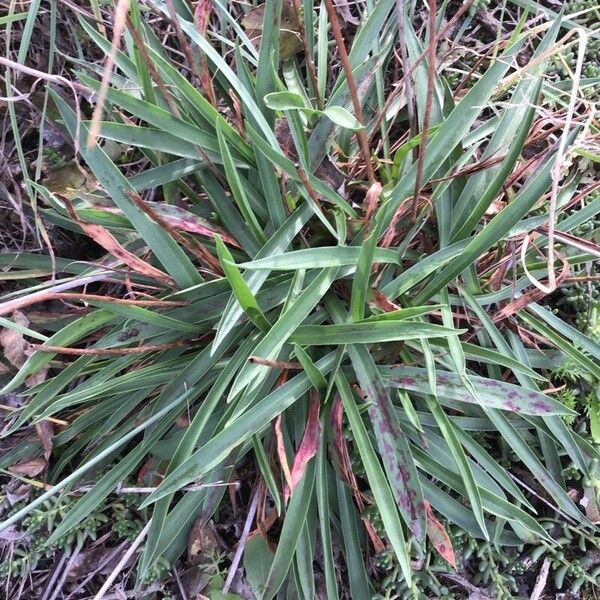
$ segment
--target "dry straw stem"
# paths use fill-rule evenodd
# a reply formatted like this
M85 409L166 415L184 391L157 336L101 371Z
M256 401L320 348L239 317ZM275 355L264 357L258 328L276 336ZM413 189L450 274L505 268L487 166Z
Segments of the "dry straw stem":
M375 174L370 152L368 137L364 129L364 118L355 80L353 75L348 53L345 44L336 10L333 4L332 0L324 0L331 25L331 29L335 39L340 59L346 78L351 97L356 118L363 127L355 133L359 144L368 179L371 184L375 182Z
M429 0L429 17L428 21L429 35L430 36L428 50L428 73L426 99L425 111L423 119L423 124L422 139L419 148L419 153L412 207L412 219L416 221L419 195L421 190L425 158L427 144L429 140L429 135L432 111L434 87L435 87L436 63L436 48L437 44L436 25L436 0Z
M56 294L67 290L85 286L89 284L110 279L113 274L108 271L84 277L79 277L67 282L53 286L47 289L32 293L24 297L4 302L0 306L0 316L11 314L15 311L34 304L47 301L53 299Z
M198 337L193 339L183 340L170 343L154 345L148 345L129 348L74 348L57 346L42 344L38 345L34 344L30 345L30 352L47 352L70 355L83 355L116 356L149 352L156 352L189 345L199 340Z
M376 118L373 127L373 131L377 131L380 125L382 120L397 97L408 85L408 78L410 78L417 68L427 55L429 49L425 49L417 58L413 64L403 74L402 79L399 84L389 93L383 109ZM443 28L439 31L438 38L442 39L455 27L459 20L476 0L467 0L459 9Z
M298 23L298 30L304 49L307 73L308 72L315 97L317 107L320 111L323 109L323 103L318 90L318 81L313 57L306 35L303 19L301 14L300 1L298 0L292 0L292 5L297 23Z
M80 84L72 82L65 78L58 75L49 74L13 61L8 58L0 56L0 65L4 66L10 69L62 86L69 87L73 94L75 111L77 116L77 126L74 138L74 145L77 153L79 147L81 114L78 99L77 90L88 92L89 91L87 87Z
M113 570L108 576L101 588L95 596L93 600L101 600L106 594L119 574L122 572L130 558L132 557L145 538L150 528L153 519L150 519L125 553Z
M548 250L547 267L549 280L548 285L543 284L527 271L525 259L526 246L529 239L527 235L522 248L521 258L527 277L538 289L546 294L552 293L557 287L556 275L554 270L555 254L555 225L557 201L562 174L562 170L567 154L566 148L575 110L585 55L588 39L587 33L581 28L576 28L565 37L578 34L578 51L576 67L573 77L573 81L568 108L563 131L552 170L552 185L549 206L548 229L547 233L548 239Z
M107 57L104 69L100 87L90 125L87 141L87 149L93 148L100 134L100 123L114 65L116 55L127 20L127 14L129 10L130 0L119 0L115 9L113 33L111 48Z
M65 426L69 426L70 424L69 422L64 420L51 417L47 417L40 420L47 421L58 425ZM3 404L0 404L0 410L2 410L13 413L14 412L19 412L21 409Z

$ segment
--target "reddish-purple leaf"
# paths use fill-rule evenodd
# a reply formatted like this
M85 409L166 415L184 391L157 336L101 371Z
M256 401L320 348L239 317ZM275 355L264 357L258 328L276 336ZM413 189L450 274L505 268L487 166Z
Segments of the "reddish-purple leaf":
M314 457L318 451L321 427L320 429L319 413L320 405L318 393L314 389L311 393L310 405L308 418L304 434L294 460L291 472L291 484L284 489L284 496L286 503L295 488L301 480L304 474L307 465L310 459Z
M429 503L424 499L424 503L427 515L427 536L435 549L441 557L445 560L455 569L457 568L455 555L451 540L444 527L436 517Z
M282 417L280 413L275 420L274 425L274 429L276 441L276 450L284 475L286 482L286 488L290 486L292 481L291 472L288 464L286 451L281 426Z
M344 437L343 428L343 405L340 398L336 397L333 403L330 413L330 421L333 443L330 447L330 453L332 461L337 470L342 474L345 464L344 458L347 453Z
M216 233L222 238L224 242L239 249L241 247L233 237L216 225L180 207L157 202L147 202L147 205L171 226L175 229L191 233L195 233L213 239ZM122 214L121 209L110 207L100 207L103 211Z

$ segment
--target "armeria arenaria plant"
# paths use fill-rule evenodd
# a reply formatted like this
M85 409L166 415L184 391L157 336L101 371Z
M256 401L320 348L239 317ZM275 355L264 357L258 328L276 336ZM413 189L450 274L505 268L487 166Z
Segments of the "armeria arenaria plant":
M31 339L26 360L4 386L2 393L20 391L27 401L10 418L4 436L53 417L60 420L47 461L48 490L2 523L1 529L20 521L53 494L92 482L50 535L49 545L75 528L120 484L155 456L160 474L143 503L152 517L139 561L139 578L183 554L192 522L212 519L228 489L216 482L237 482L251 529L268 538L275 549L256 597L315 597L315 569L323 571L327 597L369 597L370 549L392 551L408 587L428 543L453 564L452 544L439 520L442 516L475 537L505 545L554 543L538 519L547 512L591 530L593 526L562 477L561 463L571 464L598 490L597 451L585 430L575 433L560 416L573 413L557 399L548 376L565 357L600 380L600 346L537 303L567 280L570 268L599 256L596 244L568 233L600 212L600 199L581 205L582 182L569 169L584 141L587 153L598 129L576 87L556 89L543 76L554 53L578 46L559 18L530 25L526 11L482 51L473 86L449 88L443 75L469 1L455 14L410 8L411 3L380 0L340 14L332 2L266 1L258 16L239 4L199 0L193 10L184 2L149 0L117 4L113 21L100 19L107 9L93 3L96 20L77 14L79 36L86 41L62 76L46 76L46 126L71 143L84 186L59 186L50 174L23 172L39 227L64 228L88 244L96 259L46 254L2 253L0 261L19 282L0 305L3 317L46 307L45 317L26 324L4 318L3 325ZM23 69L22 60L2 59L9 83L40 74ZM367 507L375 506L382 526L373 528ZM520 468L512 474L504 459L510 452ZM359 457L360 468L353 472L350 456ZM240 465L251 478L239 483ZM557 230L557 214L570 211Z

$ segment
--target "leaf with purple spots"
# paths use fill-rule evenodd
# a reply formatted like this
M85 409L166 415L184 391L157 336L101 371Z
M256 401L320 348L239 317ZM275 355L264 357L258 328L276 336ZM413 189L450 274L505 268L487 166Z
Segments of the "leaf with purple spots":
M562 414L567 415L575 415L576 413L567 408L561 403L542 393L501 381L476 376L468 375L469 379L478 392L480 400L486 408L492 408L530 415L545 416ZM427 373L427 369L399 366L386 366L379 369L384 382L388 386L404 389L422 394L431 394ZM437 396L446 400L473 403L477 405L477 401L464 386L459 375L449 372L438 372L436 373L437 389Z
M426 515L422 490L411 451L406 438L400 427L395 409L373 360L366 347L362 345L349 345L348 352L361 388L370 404L368 411L385 471L401 514L419 544L424 541L426 530Z

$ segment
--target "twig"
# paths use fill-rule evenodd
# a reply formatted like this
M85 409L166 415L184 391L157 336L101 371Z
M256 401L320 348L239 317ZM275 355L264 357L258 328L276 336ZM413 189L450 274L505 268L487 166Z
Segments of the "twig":
M427 54L427 49L420 54L407 72L403 74L402 82L388 95L384 108L375 119L375 123L373 131L377 130L381 122L396 99L402 92L406 85L406 78L411 76L419 65L425 58ZM443 39L452 29L463 15L476 0L466 0L452 18L438 34L438 39Z
M166 0L166 4L171 22L172 26L174 27L179 45L189 65L189 70L191 74L198 82L202 82L202 77L197 68L196 62L188 40L184 34L176 12L173 0ZM210 100L214 107L214 97L210 99Z
M302 369L302 365L297 362L291 362L277 361L271 360L256 356L250 356L248 360L252 363L262 365L269 366L267 367L286 369L295 370Z
M181 597L182 600L188 600L188 596L184 587L180 576L176 567L175 566L172 570L172 571L174 575Z
M202 36L206 37L206 33L210 15L210 8L211 0L200 0L196 5L194 12L194 24ZM201 77L200 81L212 105L217 109L217 102L207 58L205 53L201 52L200 57L200 61L202 69Z
M59 581L58 581L49 600L56 600L62 590L64 584L71 569L78 557L81 551L83 545L83 541L77 542L77 544L73 552L64 568ZM49 585L48 589L52 589Z
M187 306L190 302L184 301L154 300L140 300L121 298L117 298L109 296L103 296L95 294L59 292L46 294L43 299L38 301L63 300L69 300L85 302L93 302L95 301L121 305L127 305L145 307L166 308Z
M45 584L45 590L43 594L40 598L40 600L47 600L49 595L54 588L56 590L58 586L55 586L55 583L63 569L64 564L67 562L67 554L64 550L60 559L56 564L53 570L52 574L50 578ZM73 554L77 555L77 551Z
M371 184L375 182L375 175L370 153L368 138L364 129L364 118L355 80L352 71L352 69L337 15L336 10L333 4L332 0L324 0L331 25L332 32L334 36L343 70L346 77L347 82L354 109L355 116L363 128L356 132L356 137L359 143L368 178Z
M232 584L242 557L249 534L252 523L257 509L259 496L258 495L258 489L254 493L248 512L242 533L234 556L228 571L228 575L223 587L223 593L227 594Z
M115 10L114 20L113 35L110 51L107 56L100 87L97 95L96 102L88 132L87 147L89 149L93 148L100 133L100 123L107 94L114 66L116 54L120 45L120 41L125 27L130 0L118 0Z
M396 0L396 14L398 22L398 29L400 45L400 55L402 63L402 69L403 75L401 89L405 89L409 128L411 137L415 137L418 132L418 125L415 113L415 99L411 82L411 76L414 70L411 66L406 43L406 9L405 0ZM417 159L416 148L413 151L413 158ZM386 107L384 107L383 113L386 113Z
M69 422L51 417L47 417L40 420L47 421L58 425L65 426L69 426L70 424ZM19 408L9 406L4 404L0 404L0 410L4 410L8 412L20 412Z
M70 355L99 355L116 356L142 353L151 351L154 352L161 351L183 346L199 341L200 337L192 339L163 344L141 346L129 348L74 348L57 346L42 344L39 345L31 344L29 348L30 352L47 352Z
M568 521L572 523L576 522L574 518L568 514L539 494L518 477L509 471L508 470L508 475L518 484L529 493L533 495L553 510L562 516Z
M0 316L4 316L29 305L49 300L57 293L67 290L88 285L88 284L106 280L112 275L107 271L98 274L84 277L76 278L70 281L50 287L46 290L35 292L26 296L5 302L0 304Z
M108 303L146 307L160 307L164 308L184 306L190 305L188 301L151 300L137 300L112 297L92 294L64 293L54 293L50 299L69 300L76 300L84 302L100 301Z
M72 82L61 76L49 74L18 63L7 58L0 56L0 65L23 73L35 77L70 88L73 94L77 122L74 139L74 144L76 152L79 150L80 127L82 117L79 105L77 90L88 92L89 88L78 83Z
M591 281L600 281L600 275L588 275L584 276L575 276L564 279L564 283L590 282Z
M299 0L292 0L292 5L296 19L298 28L298 32L304 47L305 58L306 64L306 68L310 78L314 93L318 110L323 110L323 104L318 89L318 81L314 62L312 52L307 40L306 33L301 13Z
M419 194L421 189L427 145L429 137L435 81L436 65L436 54L437 36L435 28L436 26L436 0L429 0L429 13L428 26L430 39L428 49L428 75L425 111L423 121L423 128L422 137L419 149L419 153L413 200L412 209L412 219L416 221Z
M76 593L85 588L85 587L96 575L99 572L117 556L120 552L124 550L128 543L128 539L120 544L120 545L113 549L99 561L94 570L86 576L84 580L79 583L69 594L64 600L70 600L78 594Z
M128 550L126 551L121 559L109 575L100 589L94 597L94 600L101 600L110 588L116 578L143 541L147 534L152 522L151 518L133 542Z
M549 558L545 558L543 562L538 576L530 597L530 600L539 600L545 588L548 576L551 563Z
M221 274L222 272L219 262L210 253L203 244L194 238L188 239L147 203L143 199L136 191L131 191L127 194L135 205L163 228L178 242L188 249L200 262L204 262L214 273Z

